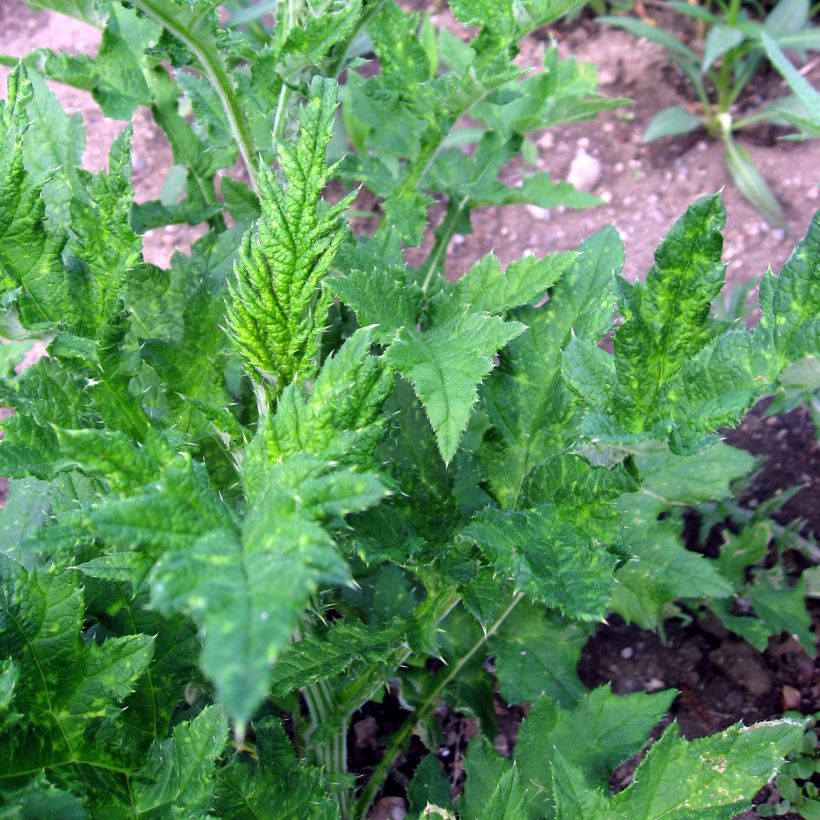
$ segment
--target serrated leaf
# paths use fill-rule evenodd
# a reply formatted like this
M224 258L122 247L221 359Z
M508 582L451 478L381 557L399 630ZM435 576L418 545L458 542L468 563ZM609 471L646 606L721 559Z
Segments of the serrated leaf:
M553 770L555 751L559 752L563 762L582 773L585 784L593 789L606 789L612 770L642 749L649 734L665 715L676 695L674 690L652 694L640 692L624 696L613 694L609 686L603 686L586 693L573 708L558 708L547 696L538 699L521 725L516 746L516 761L528 792L528 816L532 818L550 816L549 791L559 773Z
M585 690L577 675L576 669L588 637L587 628L579 624L562 620L557 616L546 612L542 607L521 602L509 616L490 643L494 655L499 689L506 701L513 704L532 701L545 694L564 707L574 706Z
M275 396L297 376L309 377L316 372L319 337L326 321L330 300L320 286L344 237L338 218L350 202L349 197L323 210L319 207L321 194L331 175L326 163L325 152L330 139L338 92L335 81L315 79L311 87L311 98L302 111L300 137L295 143L283 143L278 146L279 162L288 187L282 188L272 169L262 168L259 181L262 215L255 232L249 232L243 240L236 266L228 309L228 320L237 346L246 368L270 384Z
M256 753L251 760L235 758L228 766L217 769L216 776L218 782L214 808L217 816L235 818L239 820L256 820L267 815L275 805L277 816L284 820L302 820L308 818L319 820L339 820L338 807L327 793L324 773L318 768L296 758L289 738L278 722L271 718L266 718L253 725L256 742Z
M354 662L362 661L376 663L389 656L406 638L406 625L397 622L375 631L358 624L341 623L332 626L323 637L309 636L287 646L280 655L274 667L271 688L274 693L282 696L292 691L341 674L348 670Z
M471 312L485 312L499 315L512 308L538 301L576 259L578 254L566 252L546 256L540 259L530 255L510 264L503 274L497 258L490 253L480 260L455 284L455 297Z
M749 727L735 725L716 735L698 740L687 741L680 737L677 725L670 726L635 772L633 784L612 799L610 804L616 818L637 817L643 818L673 816L687 820L731 817L749 804L756 791L768 782L786 755L794 749L802 737L802 725L789 721L774 721Z
M610 607L626 620L645 629L651 629L658 626L667 607L673 601L683 598L707 598L711 600L730 597L733 592L732 586L703 555L685 549L675 528L660 522L627 536L628 551L634 556L615 572L616 581Z
M458 802L458 814L464 820L483 820L485 810L499 781L513 770L513 764L506 758L500 756L485 737L479 735L469 743L464 760L466 779L465 790Z
M369 270L355 269L346 276L332 276L327 279L328 287L355 311L360 326L374 326L373 334L376 339L385 344L391 342L399 328L414 328L422 293L414 293L407 288L405 274L401 269L377 269Z
M499 574L513 582L516 588L526 592L535 599L581 620L593 620L604 616L609 597L613 571L616 561L615 557L590 539L574 525L562 519L550 505L544 505L538 509L525 512L481 511L461 534L476 543Z
M285 389L274 414L262 432L267 458L274 461L300 452L311 453L318 457L364 468L374 466L376 448L384 432L385 420L380 410L393 384L393 375L383 360L369 354L375 335L372 329L366 328L355 332L335 354L326 359L308 398L300 384L292 384Z
M615 333L614 342L617 379L614 394L614 411L621 424L630 432L641 432L654 413L663 388L678 372L685 363L705 346L712 334L708 319L711 302L723 284L724 266L721 260L722 242L721 230L725 221L725 211L719 197L715 195L696 200L673 227L655 252L655 264L649 273L645 284L629 285L621 279L619 303L624 320Z
M480 451L480 460L497 499L505 507L514 507L520 495L524 480L535 465L564 444L565 425L570 417L570 395L563 385L560 371L562 350L570 340L573 330L576 336L596 342L606 330L611 320L613 302L612 277L623 263L623 245L615 229L606 228L579 245L580 256L553 287L549 301L542 308L519 310L514 315L528 325L528 329L501 352L499 366L488 379L483 395L493 426Z
M200 662L203 671L215 682L218 696L230 716L244 727L268 691L273 665L289 638L309 598L321 583L342 584L350 580L347 565L334 549L330 534L315 520L365 508L383 496L383 489L365 478L340 471L317 473L314 462L276 464L255 494L254 503L239 535L232 530L212 529L182 551L165 553L151 574L152 604L164 612L184 611L207 631Z
M75 764L84 758L92 768L98 765L102 771L117 760L120 750L89 743L86 733L89 727L114 722L121 702L133 691L136 682L145 671L152 657L153 639L144 634L109 638L101 643L83 641L80 631L84 615L82 590L76 583L76 573L54 566L26 571L20 565L4 559L2 569L2 588L0 592L0 653L15 660L20 673L15 686L14 706L26 715L26 725L14 726L4 739L0 768L7 777L30 767L34 770Z
M404 328L385 354L388 361L411 383L422 402L434 431L442 458L447 464L452 460L478 397L478 385L493 367L493 356L512 339L525 329L519 322L505 322L498 317L472 313L458 315L424 333L412 328ZM457 348L452 343L457 338L463 341Z
M207 706L195 719L176 725L171 738L156 744L150 749L145 766L138 776L142 780L134 785L135 808L138 813L159 816L173 816L184 810L189 816L202 816L210 808L214 786L214 763L224 749L228 734L228 721L219 706Z
M753 343L756 360L762 357L766 367L765 372L768 379L776 378L785 365L806 355L815 355L820 347L820 210L814 214L804 239L797 245L777 277L768 271L760 284L761 319L755 330Z
M61 255L68 237L60 230L50 230L45 227L45 202L42 197L42 190L48 178L32 179L24 167L23 138L28 126L27 107L32 98L31 84L22 66L18 66L8 77L8 92L6 101L0 104L0 289L6 302L15 304L20 322L25 327L54 326L70 315L67 285L62 269Z

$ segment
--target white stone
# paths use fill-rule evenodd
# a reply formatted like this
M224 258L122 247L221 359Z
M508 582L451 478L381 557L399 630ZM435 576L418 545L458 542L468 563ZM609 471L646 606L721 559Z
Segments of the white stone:
M574 185L578 190L590 192L597 184L601 177L602 170L600 161L581 148L576 154L572 161L567 177L567 181Z

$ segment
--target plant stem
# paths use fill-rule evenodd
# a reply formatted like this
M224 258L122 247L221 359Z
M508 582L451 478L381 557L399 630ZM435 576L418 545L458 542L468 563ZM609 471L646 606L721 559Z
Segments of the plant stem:
M434 245L423 265L422 270L426 273L421 287L424 294L426 294L436 272L440 271L443 266L443 261L457 224L460 217L469 202L469 197L465 196L458 201L451 199L444 219L436 232Z
M257 163L258 153L248 124L245 118L226 67L215 43L210 37L200 36L196 29L196 21L191 25L187 25L174 10L170 8L161 0L133 0L134 5L184 43L197 58L203 72L219 96L227 119L243 160L253 189L257 190Z
M384 4L386 0L375 0L359 17L348 35L338 49L338 55L329 68L328 73L328 77L337 78L344 69L347 55L352 44L360 33L378 12Z
M373 801L380 790L395 762L403 750L417 724L431 712L448 686L456 679L464 667L472 658L497 631L525 595L517 591L508 606L486 631L451 668L447 675L439 682L421 705L414 711L391 739L388 749L364 789L356 807L356 816L364 819Z

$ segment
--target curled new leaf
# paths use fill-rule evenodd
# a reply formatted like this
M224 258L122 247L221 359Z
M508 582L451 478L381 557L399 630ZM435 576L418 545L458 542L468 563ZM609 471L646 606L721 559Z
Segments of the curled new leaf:
M327 208L321 201L321 193L334 170L326 165L325 150L330 139L337 100L337 86L332 80L315 79L311 86L311 99L302 111L300 136L295 143L283 143L278 146L279 162L284 178L284 188L271 169L263 168L259 180L262 214L256 229L245 235L236 264L227 317L245 367L271 385L272 393L276 395L297 376L309 377L316 372L319 339L326 319L331 296L320 287L345 234L338 217L350 202L350 196Z

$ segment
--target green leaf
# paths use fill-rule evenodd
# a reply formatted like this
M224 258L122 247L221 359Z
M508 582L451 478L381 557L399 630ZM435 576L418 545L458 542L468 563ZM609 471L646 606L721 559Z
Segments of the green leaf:
M65 226L69 219L69 206L73 195L78 193L81 185L77 172L80 165L85 144L85 136L82 117L79 113L67 117L54 95L40 75L32 71L29 76L32 86L33 96L27 108L31 121L24 138L24 159L26 169L34 179L48 177L49 181L43 191L48 216L54 225Z
M533 703L530 713L521 725L516 745L516 760L529 795L528 813L530 817L549 816L549 788L558 773L553 771L554 753L559 750L563 762L582 773L586 785L598 789L606 789L613 770L642 749L649 734L667 712L677 693L673 690L651 694L641 692L628 695L614 695L608 685L590 691L572 708L559 708L546 696Z
M513 263L502 273L498 259L492 254L488 254L471 267L467 273L455 284L455 297L471 312L485 312L493 314L502 314L512 308L538 301L561 276L577 257L576 253L566 252L553 254L539 259L532 255L528 255Z
M613 275L623 264L623 245L615 229L606 228L591 237L579 246L580 256L553 287L548 302L540 308L519 310L514 315L530 327L501 352L499 366L491 375L482 394L494 427L481 446L480 459L495 496L504 507L513 507L520 495L524 480L535 465L563 446L572 401L561 377L561 353L573 335L595 342L605 333L611 321L614 296L612 285Z
M762 358L761 368L769 379L775 379L788 363L816 353L820 348L820 254L820 210L814 214L805 236L796 247L776 278L770 271L765 274L760 286L761 319L755 330L753 343L756 361Z
M152 657L153 639L146 635L111 637L100 643L83 640L81 633L84 618L83 595L73 571L51 566L27 571L20 565L5 559L2 564L2 586L0 590L0 655L13 659L19 672L14 691L14 707L26 715L26 725L14 726L4 739L0 769L7 777L23 771L77 764L86 759L92 768L98 765L103 769L116 762L121 750L90 742L89 726L100 727L116 720L119 705L134 689L136 682L144 673Z
M549 504L526 512L486 510L479 513L462 533L464 537L476 543L499 574L513 582L516 588L574 618L592 620L603 617L609 597L616 558L590 539L574 525L563 520Z
M225 747L228 733L228 721L219 706L207 706L195 719L176 725L171 738L156 744L149 750L145 766L139 775L140 781L134 785L135 808L138 813L161 817L179 816L180 811L190 816L203 816L211 806L214 784L214 763Z
M785 230L787 225L780 203L763 176L757 169L745 148L734 141L731 137L727 137L725 157L726 165L733 180L744 197L770 224Z
M443 807L449 807L451 803L450 796L450 784L442 771L442 767L435 755L429 754L424 756L415 771L407 790L410 814L417 817L423 813L428 804Z
M276 396L296 377L308 378L316 373L319 338L326 321L330 298L322 289L322 282L344 237L338 218L350 202L349 196L324 209L320 208L320 196L332 173L326 164L325 153L331 134L338 93L335 82L316 79L311 86L311 98L302 111L300 137L295 143L283 143L278 146L279 161L287 186L282 188L272 169L262 167L259 180L262 215L255 232L246 233L239 255L228 308L228 320L238 349L248 372L257 374Z
M405 280L405 272L400 269L378 269L368 270L355 269L346 276L331 276L326 280L329 288L354 310L360 326L374 326L373 333L376 339L385 344L393 340L398 330L415 326L421 295L408 290Z
M634 556L616 571L616 582L610 607L626 620L645 629L655 628L660 624L669 604L681 598L709 598L711 603L714 599L726 598L732 595L733 587L704 556L684 548L678 531L662 521L652 526L640 529L628 538L628 549Z
M490 644L495 660L499 689L506 701L513 704L532 701L545 694L563 707L573 707L585 690L576 673L582 650L587 641L588 632L585 626L561 619L540 606L528 604L522 601L503 624Z
M422 333L413 328L404 328L386 353L387 361L411 383L422 402L434 431L440 452L445 463L449 463L455 454L478 397L477 386L493 367L493 356L512 339L525 329L519 322L505 322L498 317L472 313L457 315L431 330ZM455 338L463 341L457 348L452 345Z
M232 516L210 485L200 465L185 462L168 466L157 483L149 486L142 492L123 499L109 501L91 514L91 528L111 545L131 549L135 547L144 549L154 555L165 550L184 549L191 546L200 537L213 530L230 529L234 524Z
M41 194L47 180L41 177L34 181L24 167L23 137L28 127L28 106L32 98L32 88L24 69L19 65L8 77L8 92L6 101L0 104L0 289L6 302L15 304L19 320L24 327L30 328L54 326L71 314L66 283L62 268L61 255L68 238L63 232L50 230L45 226L45 202Z
M645 284L620 282L620 308L624 319L614 336L616 379L613 404L616 416L627 431L636 432L644 430L655 412L664 388L687 361L700 351L711 338L712 330L708 320L711 302L723 285L724 265L721 260L722 242L721 230L725 221L725 211L718 195L700 198L690 206L656 250L655 263L649 273Z
M806 108L810 120L820 126L820 95L786 57L776 42L764 31L761 38L765 51L770 62L786 81L790 88Z
M702 119L680 106L671 106L660 111L653 117L643 134L643 142L650 142L660 138L685 134L703 126Z
M243 820L254 820L268 816L274 806L277 818L284 820L339 820L338 806L327 794L324 773L318 768L296 758L289 739L279 723L271 718L266 718L254 724L253 728L256 739L256 753L251 760L236 757L227 766L216 769L217 784L214 809L215 816Z
M499 780L484 808L482 816L485 820L526 820L526 815L524 807L525 799L524 790L522 786L517 768L513 765Z
M133 9L117 4L111 4L107 23L96 60L98 82L94 89L94 97L106 116L116 119L130 119L138 106L152 103L152 95L143 73L146 50L156 44L161 32L160 26L145 16L141 16Z
M742 43L745 38L744 33L739 28L722 24L718 24L710 27L706 36L703 59L701 66L701 72L705 74L715 62L729 51Z
M464 760L464 768L466 776L465 790L458 803L458 815L463 820L483 820L487 806L492 798L498 783L513 770L513 764L506 758L500 756L485 737L479 736L470 741Z
M689 742L680 737L677 725L670 726L637 769L631 786L612 798L610 805L615 818L674 816L683 820L730 817L747 807L757 790L767 783L781 764L784 757L794 749L802 738L802 724L784 720L759 724L751 727L733 726L716 735Z
M282 651L274 667L271 689L274 693L283 696L292 691L347 672L355 662L377 663L390 656L395 649L402 645L405 638L406 627L401 621L375 631L359 624L340 623L331 627L323 637L310 636L289 645Z
M333 356L326 359L308 398L300 384L290 384L283 393L274 415L262 432L267 458L274 460L301 452L311 453L321 458L366 468L373 466L376 448L383 435L385 423L381 408L393 385L393 375L382 359L369 354L374 336L372 329L365 328L357 331Z
M616 503L625 514L629 525L632 529L652 525L664 510L675 507L693 507L708 501L723 499L731 495L730 483L747 476L755 466L755 458L745 451L719 442L694 456L681 456L673 454L664 448L643 454L636 458L636 464L641 476L641 485L638 492L625 495Z
M212 530L184 550L166 553L151 572L152 604L163 612L184 611L207 631L199 665L216 685L218 697L231 717L244 727L268 692L274 662L288 641L310 596L324 583L338 585L349 581L348 567L334 549L330 534L314 520L365 508L383 496L383 490L365 477L351 475L344 492L340 492L339 481L347 475L342 471L317 473L315 466L304 459L300 463L285 462L272 468L263 487L257 489L255 502L244 523L241 536L230 530Z

